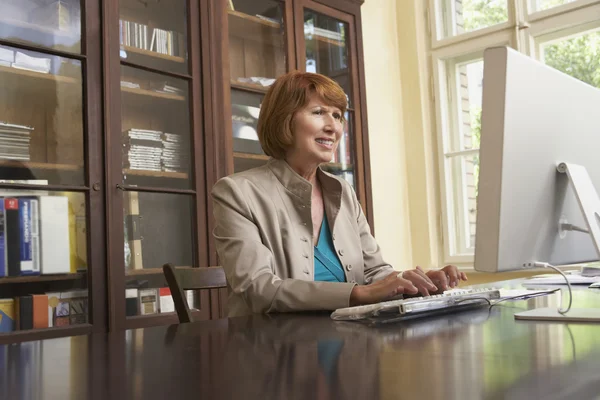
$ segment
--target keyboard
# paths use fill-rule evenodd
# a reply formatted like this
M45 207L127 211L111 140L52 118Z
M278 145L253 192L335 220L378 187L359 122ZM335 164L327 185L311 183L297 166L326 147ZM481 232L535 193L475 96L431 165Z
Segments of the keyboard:
M332 320L360 320L377 318L398 317L414 318L414 317L430 315L436 313L452 312L464 309L479 306L489 305L492 300L500 299L500 289L480 288L482 289L452 289L441 294L422 297L416 297L396 300L386 301L374 304L342 308L335 310L331 315Z

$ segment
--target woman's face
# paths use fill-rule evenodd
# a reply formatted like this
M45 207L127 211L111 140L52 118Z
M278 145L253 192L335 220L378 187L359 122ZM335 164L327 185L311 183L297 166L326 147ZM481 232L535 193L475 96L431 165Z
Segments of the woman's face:
M306 106L298 111L294 116L292 122L292 130L294 138L293 146L287 153L288 158L293 158L308 164L314 163L318 164L330 162L336 150L342 134L343 127L341 110L335 107L326 104L323 99L315 95L311 95Z

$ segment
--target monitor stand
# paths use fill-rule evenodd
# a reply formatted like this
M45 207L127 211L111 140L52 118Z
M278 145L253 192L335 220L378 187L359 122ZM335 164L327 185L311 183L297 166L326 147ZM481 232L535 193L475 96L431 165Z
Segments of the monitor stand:
M595 246L598 255L600 256L600 199L586 169L580 165L568 163L560 163L556 169L561 173L566 173L571 183L587 225L587 233L589 233ZM576 309L571 309L565 314L560 314L556 308L538 308L515 314L515 319L520 320L549 321L572 322L600 322L600 308Z

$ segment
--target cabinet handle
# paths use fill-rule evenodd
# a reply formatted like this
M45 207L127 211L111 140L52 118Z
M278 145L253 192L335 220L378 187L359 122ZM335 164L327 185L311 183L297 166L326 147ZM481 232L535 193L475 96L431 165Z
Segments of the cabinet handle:
M92 189L95 191L99 191L100 189L100 183L97 182L93 184Z
M120 184L116 184L116 188L122 191L125 191L125 188Z

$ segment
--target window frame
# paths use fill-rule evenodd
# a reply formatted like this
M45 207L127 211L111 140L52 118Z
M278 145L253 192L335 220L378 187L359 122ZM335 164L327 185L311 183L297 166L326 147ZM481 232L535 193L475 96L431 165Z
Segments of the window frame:
M442 263L472 266L474 261L474 251L458 245L466 242L462 236L467 230L464 206L457 212L456 201L468 201L465 195L462 200L458 198L456 186L464 178L454 176L449 160L454 157L463 157L467 154L478 154L478 150L457 151L451 150L450 143L460 141L461 130L458 124L459 116L458 105L460 101L455 82L456 64L482 59L484 48L495 46L509 46L536 59L540 59L542 46L548 43L579 35L594 29L600 29L600 0L578 0L545 10L532 12L532 0L507 0L508 21L492 26L444 38L438 36L444 29L444 17L440 12L441 4L440 0L429 0L427 11L430 37L428 49L428 53L431 63L432 106L435 111L432 120L436 135L442 235L441 242L443 250L440 254ZM442 0L447 4L451 5L455 0ZM463 221L460 228L457 221Z

